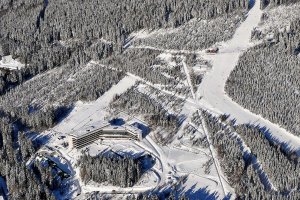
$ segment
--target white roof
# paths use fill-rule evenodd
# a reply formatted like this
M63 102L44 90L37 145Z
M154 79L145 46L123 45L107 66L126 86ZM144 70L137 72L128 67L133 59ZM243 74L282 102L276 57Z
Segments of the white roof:
M125 131L125 130L124 126L112 125L111 125L104 127L103 130L108 131Z
M128 125L116 126L118 125L110 125L103 128L104 131L129 131L135 134L142 134L142 131L139 129L135 127Z
M141 130L138 128L134 126L130 125L126 125L124 126L126 130L133 132L133 133L142 134L142 130Z
M111 125L107 122L103 121L99 121L97 122L96 122L92 124L85 126L82 127L69 133L69 135L71 135L75 137L80 137L97 130L102 129L107 126L109 126Z

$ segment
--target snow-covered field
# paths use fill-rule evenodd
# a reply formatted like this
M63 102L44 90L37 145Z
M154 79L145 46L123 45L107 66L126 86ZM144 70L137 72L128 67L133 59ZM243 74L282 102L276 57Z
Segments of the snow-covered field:
M106 115L107 117L107 111L110 101L112 101L113 97L118 94L122 94L124 92L136 83L136 79L131 77L127 76L121 80L117 85L115 85L108 91L98 99L94 102L86 103L81 102L77 102L76 106L67 118L66 118L59 124L54 128L55 131L65 133L76 130L88 124L94 123L103 120Z

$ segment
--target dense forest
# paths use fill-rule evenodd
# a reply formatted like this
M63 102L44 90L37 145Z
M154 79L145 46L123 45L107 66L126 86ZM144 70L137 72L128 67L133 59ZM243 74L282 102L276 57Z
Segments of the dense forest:
M121 95L115 96L114 100L110 103L111 113L115 113L116 110L122 110L132 115L141 116L147 121L153 130L157 130L157 137L160 137L159 142L163 143L167 143L171 142L170 138L176 134L180 125L180 116L177 114L180 112L183 102L177 98L170 95L162 94L164 95L159 94L153 95L156 90L150 88L151 93L145 93L145 91L139 91L139 84L131 88Z
M136 38L129 42L134 46L150 46L162 49L188 50L195 51L205 49L216 44L216 43L224 41L231 39L236 29L240 23L244 20L246 13L247 9L242 9L226 15L210 20L194 19L190 21L175 29L170 30L168 29L160 29L159 31L155 31L147 36L139 38L138 33Z
M261 44L250 49L242 55L237 66L232 72L226 84L226 91L237 103L250 110L265 117L271 121L279 124L294 134L300 135L300 130L299 126L300 122L300 109L298 104L300 83L298 78L300 74L300 58L299 60L300 46L300 24L299 18L291 22L290 29L283 32L276 30L272 41L266 41Z
M285 5L299 2L299 0L260 0L261 4L261 7L264 8L265 8L270 5L270 6L274 6Z
M176 27L194 18L211 19L234 11L240 9L248 9L248 0L204 1L194 2L174 0L163 1L151 0L143 1L139 0L135 1L82 1L78 0L74 1L39 1L7 1L1 2L0 40L0 44L5 50L5 54L11 54L14 58L18 58L27 66L22 70L14 73L13 77L6 75L1 75L0 84L2 93L13 85L19 84L23 81L43 71L65 64L72 56L77 58L76 62L84 63L93 57L84 50L100 40L108 42L108 48L106 45L98 47L96 50L101 50L110 54L112 50L119 52L122 51L124 45L130 33L142 29L154 29L164 27ZM75 44L68 47L64 46L64 42L70 42ZM103 57L103 53L99 52L97 56L99 58ZM111 47L112 42L114 47Z
M299 173L298 158L295 151L286 149L284 145L279 143L271 137L268 137L262 128L246 124L237 126L227 120L223 121L222 116L214 116L203 110L202 113L198 118L199 125L203 121L205 126L209 132L209 136L213 146L218 156L222 170L230 184L235 190L238 199L298 199L300 195L299 184ZM201 116L203 117L202 121Z
M299 191L299 172L300 168L298 162L298 158L295 152L285 149L283 144L278 143L272 138L267 139L263 131L258 127L244 125L236 127L236 131L242 138L259 160L266 174L268 174L270 180L275 188L282 193L287 193L293 190Z
M18 200L35 198L36 199L56 199L52 192L51 188L46 185L41 184L41 181L44 181L43 177L41 177L39 173L34 173L37 171L29 170L26 164L28 160L35 152L35 145L31 141L27 139L23 132L15 134L11 126L6 124L4 125L1 119L1 129L0 133L2 136L1 141L3 145L0 148L1 161L0 164L0 176L4 177L9 193L9 199L14 199Z
M80 166L80 175L82 180L87 183L91 180L98 183L108 183L116 186L127 187L131 187L138 182L142 175L143 171L142 164L140 160L127 157L123 158L118 156L107 157L103 155L99 155L94 157L84 154L79 160L78 162Z

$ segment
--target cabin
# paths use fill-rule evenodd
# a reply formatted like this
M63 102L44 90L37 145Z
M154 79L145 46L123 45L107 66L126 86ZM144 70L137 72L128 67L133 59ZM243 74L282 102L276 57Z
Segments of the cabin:
M210 53L215 54L219 52L219 48L217 47L212 47L214 48L210 48L206 50L206 53Z
M142 140L142 131L139 129L133 126L129 125L111 125L110 123L106 122L97 122L97 123L87 126L81 128L68 134L69 136L69 144L70 148L80 149L99 140L104 140L108 139L113 140L134 140L138 141Z

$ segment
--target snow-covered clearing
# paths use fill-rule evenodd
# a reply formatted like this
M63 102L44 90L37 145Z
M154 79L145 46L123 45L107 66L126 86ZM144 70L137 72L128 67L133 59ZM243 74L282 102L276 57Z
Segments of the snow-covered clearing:
M0 59L0 69L2 68L10 70L18 70L25 66L25 65L21 63L17 60L13 59L11 55L7 56L3 56L1 61Z
M131 87L136 83L136 79L129 76L126 76L117 84L113 86L110 90L105 93L98 99L94 102L89 103L77 102L76 106L67 118L66 118L59 124L53 129L58 132L69 133L70 131L78 129L85 125L97 122L98 121L104 120L104 118L107 113L106 111L108 107L110 102L116 94L121 94Z
M192 152L186 151L172 147L163 147L164 151L166 152L168 161L174 166L174 171L181 175L188 175L187 181L185 184L185 190L188 190L194 186L195 186L194 190L199 190L200 188L204 188L208 187L207 189L211 192L217 191L219 194L223 194L215 168L211 168L210 174L205 174L204 170L205 169L201 166L211 158L207 155L203 153L196 154Z

